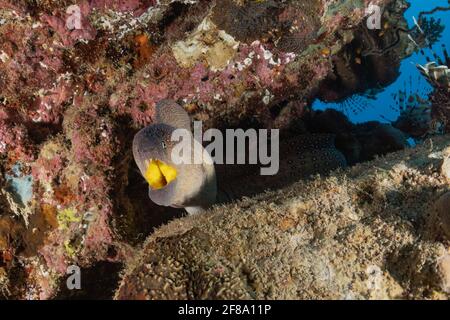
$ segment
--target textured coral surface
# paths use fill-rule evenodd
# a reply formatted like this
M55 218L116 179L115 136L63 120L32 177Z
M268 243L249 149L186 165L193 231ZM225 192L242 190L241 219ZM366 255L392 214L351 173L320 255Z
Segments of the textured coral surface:
M448 266L449 255L448 220L448 189L447 170L443 162L450 157L450 138L446 136L427 141L422 147L403 151L339 172L329 178L317 177L309 182L299 182L290 187L225 206L218 206L206 213L176 220L160 228L149 237L137 258L129 263L121 284L116 294L117 299L291 299L424 299L448 299L450 294Z

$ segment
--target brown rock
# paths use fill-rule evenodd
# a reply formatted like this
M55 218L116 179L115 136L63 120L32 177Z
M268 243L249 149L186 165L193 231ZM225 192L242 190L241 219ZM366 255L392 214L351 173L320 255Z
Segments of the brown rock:
M444 159L441 169L442 174L446 179L449 184L450 184L450 155Z
M450 254L448 253L442 257L438 260L438 266L437 264L438 269L438 273L440 277L441 281L442 290L446 292L446 293L450 293Z
M440 197L436 204L436 208L440 222L442 226L442 229L447 237L450 239L450 192L447 192L447 193Z

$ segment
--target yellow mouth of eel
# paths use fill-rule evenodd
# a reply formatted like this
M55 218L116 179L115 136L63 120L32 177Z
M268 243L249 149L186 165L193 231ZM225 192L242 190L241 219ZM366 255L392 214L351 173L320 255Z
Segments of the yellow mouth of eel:
M163 188L171 182L176 179L177 175L177 170L173 167L163 162L163 161L151 159L148 164L147 169L144 176L146 180L153 189L158 190Z

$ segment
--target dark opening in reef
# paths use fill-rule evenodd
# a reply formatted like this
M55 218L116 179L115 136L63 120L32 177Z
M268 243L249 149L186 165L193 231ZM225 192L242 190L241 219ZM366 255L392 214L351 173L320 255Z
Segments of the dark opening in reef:
M114 198L114 206L115 210L114 223L114 227L117 233L128 243L134 245L141 243L152 233L154 229L164 224L177 217L180 217L186 214L185 210L159 206L152 202L148 195L148 184L142 176L132 157L132 144L133 138L137 130L131 127L131 122L129 118L118 119L120 123L117 134L123 150L117 158L115 166L116 170L117 183L115 183Z
M180 16L182 15L188 10L189 6L184 4L180 2L174 2L170 4L170 8L164 16L164 18L160 20L159 25L162 30L164 27L169 25Z
M127 208L119 211L124 213L126 222L124 226L127 230L127 238L133 242L142 242L148 235L152 233L154 229L166 223L175 218L180 217L186 214L184 209L178 209L170 207L164 207L156 205L148 196L148 185L132 161L128 173L128 184L124 191L127 198L126 203Z
M81 268L81 289L68 290L66 280L64 278L60 285L60 290L58 294L55 298L55 300L64 300L68 299L77 300L106 300L112 299L116 288L120 278L120 271L124 268L121 263L100 262L89 268Z
M48 137L54 136L61 132L62 132L62 125L61 123L53 124L47 124L49 123L42 124L38 124L30 122L25 122L25 126L27 127L28 131L28 135L31 140L34 144L40 144L44 142L48 139Z

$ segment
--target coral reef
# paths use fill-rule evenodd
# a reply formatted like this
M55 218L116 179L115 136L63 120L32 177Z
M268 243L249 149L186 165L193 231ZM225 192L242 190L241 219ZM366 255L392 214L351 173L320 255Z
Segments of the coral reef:
M334 72L329 74L322 82L319 88L319 99L328 102L335 101L339 102L357 93L367 93L368 89L378 90L392 83L398 76L401 59L411 54L413 50L409 49L410 42L408 38L407 24L402 14L407 7L402 1L392 1L387 4L383 14L383 24L381 30L369 30L364 22L356 26L356 31L351 41L338 53L332 56Z
M329 100L335 100L353 92L362 91L379 83L388 84L397 74L398 52L406 50L406 35L398 31L406 23L400 16L406 6L403 0L288 1L218 0L74 0L68 1L0 0L0 298L46 299L73 295L64 288L67 266L78 265L90 276L100 270L111 277L106 285L111 295L121 265L129 260L154 228L184 214L181 210L160 208L149 201L145 183L138 174L131 155L133 137L138 130L155 121L155 105L163 99L171 99L183 106L193 119L204 120L204 128L246 127L295 129L296 133L331 133L336 135L335 143L306 153L307 164L314 163L318 156L325 155L316 166L334 170L338 161L345 162L340 153L352 164L405 147L401 135L390 127L374 124L359 127L348 123L339 113L328 118L310 114L309 103L318 94ZM390 24L379 34L362 34L359 29L365 18L364 8L370 3L388 6L385 15ZM368 49L387 53L363 56L362 43L367 40L374 45ZM374 71L375 76L364 79L359 64ZM78 295L86 297L99 293L91 286ZM349 51L361 48L360 61L351 57ZM230 264L213 270L225 277ZM375 151L362 147L373 141L377 142ZM228 279L240 286L241 276ZM339 85L337 92L330 84L330 80ZM346 129L337 133L340 124ZM446 107L433 108L446 111Z
M449 261L448 242L438 216L444 214L448 219L448 183L440 169L444 158L450 155L449 136L435 138L416 148L397 152L371 162L360 164L327 178L320 177L225 206L217 206L204 214L178 219L158 229L147 240L138 256L129 262L116 295L117 299L315 299L424 299L448 299ZM438 208L433 205L441 197L445 203Z

